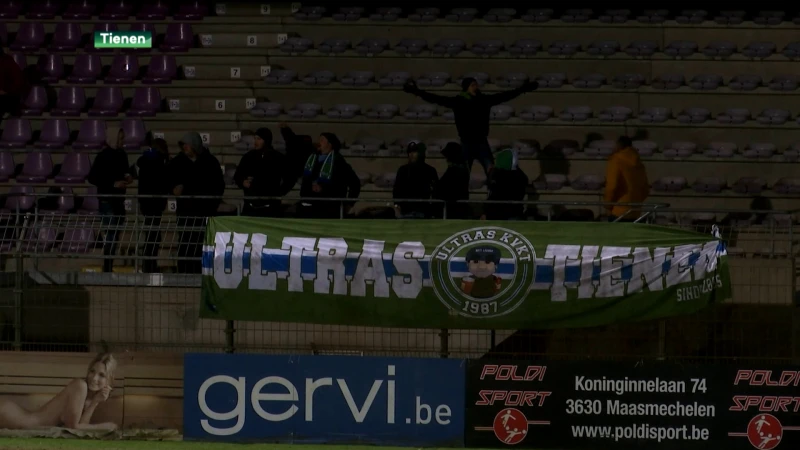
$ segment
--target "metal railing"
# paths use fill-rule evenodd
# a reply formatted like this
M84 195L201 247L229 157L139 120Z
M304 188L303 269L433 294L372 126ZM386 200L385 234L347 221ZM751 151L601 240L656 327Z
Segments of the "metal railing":
M417 356L461 356L478 357L489 354L504 358L541 356L571 358L674 358L691 361L736 358L784 361L798 359L798 310L795 306L795 251L793 225L784 219L795 211L675 210L664 204L629 205L640 213L630 219L658 223L671 216L678 222L669 225L711 234L713 225L729 243L734 299L697 314L653 322L621 324L595 329L495 331L463 330L398 329L284 323L206 320L198 317L200 284L198 236L204 236L206 218L166 214L159 218L139 216L135 196L127 196L133 210L122 216L52 212L40 207L40 199L61 194L30 194L36 196L31 211L10 211L0 214L0 279L6 295L0 296L0 349L55 351L94 351L102 343L121 349L141 351L211 351L374 354ZM598 202L530 202L512 203L540 207L601 209L608 205ZM356 200L390 209L395 201L389 198ZM427 200L401 200L439 205L445 218L447 203ZM232 205L226 214L238 214L242 205ZM337 202L353 203L354 199L330 199ZM700 216L685 222L686 214ZM463 202L487 204L482 199ZM107 261L115 261L113 267L103 267ZM559 216L537 217L548 221ZM347 217L342 205L339 217Z

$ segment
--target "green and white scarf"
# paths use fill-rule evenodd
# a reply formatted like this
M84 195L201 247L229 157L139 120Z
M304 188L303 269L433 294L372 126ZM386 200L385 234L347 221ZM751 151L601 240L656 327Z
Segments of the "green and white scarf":
M322 183L330 182L332 178L335 158L334 156L334 152L329 152L325 157L317 179L316 181ZM309 176L313 174L314 167L317 161L322 155L314 153L310 155L306 162L304 170L304 175Z

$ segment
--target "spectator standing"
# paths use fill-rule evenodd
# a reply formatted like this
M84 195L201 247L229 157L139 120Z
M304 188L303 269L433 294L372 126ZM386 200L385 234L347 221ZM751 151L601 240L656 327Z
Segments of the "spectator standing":
M159 252L161 240L160 228L162 219L162 215L167 203L166 197L170 190L167 167L169 160L168 143L162 139L155 139L149 149L137 160L138 176L138 195L143 196L162 196L162 198L139 198L140 213L144 216L145 240L141 250L141 256L148 258L156 258ZM157 273L157 259L145 259L142 266L145 273Z
M0 46L0 121L5 113L13 114L17 114L27 92L27 84L22 70L14 60L12 56L5 53L2 48L3 42Z
M425 143L411 142L407 147L408 163L400 167L397 172L393 189L393 199L412 199L427 200L431 198L435 184L438 180L438 174L435 168L425 162L426 148ZM414 218L425 218L431 214L431 204L419 202L398 202L395 206L398 217L407 219Z
M341 143L337 136L332 133L323 133L319 139L317 152L309 155L304 166L300 195L303 199L298 206L298 216L305 218L339 218L343 213L347 214L352 206L351 202L322 201L315 201L314 198L344 198L355 199L359 196L361 187L359 178L345 159L340 153Z
M189 260L183 259L178 262L178 273L200 273L202 252L202 245L204 238L204 227L208 217L216 215L221 200L217 198L191 198L195 197L220 197L224 194L225 184L220 163L203 145L201 136L195 132L189 132L184 135L179 142L181 153L171 160L168 169L171 175L171 191L177 198L177 227L184 229L180 233L178 254L179 258L193 258Z
M512 100L520 95L538 89L538 82L527 82L518 88L497 94L483 94L480 90L476 79L467 77L462 80L462 92L453 97L436 95L419 89L414 81L410 80L404 87L404 91L415 95L428 102L452 109L455 117L455 123L461 142L468 171L470 172L475 158L479 161L487 175L493 167L492 151L488 141L491 107Z
M287 192L283 179L287 176L286 157L272 147L272 132L266 128L259 128L256 132L254 149L247 152L241 159L234 176L235 183L243 190L245 195L243 215L257 217L278 217L282 215L282 200L264 200L252 199L252 197L283 197Z
M109 126L106 130L106 146L94 159L87 181L97 187L97 193L100 199L100 206L101 222L105 231L105 236L103 244L103 272L114 272L114 255L117 251L117 238L125 221L125 192L133 180L128 162L128 155L122 147L122 142L125 137L125 132L119 128Z
M518 154L512 149L505 149L495 154L496 166L488 180L488 201L525 201L529 180L525 174L518 166ZM521 204L509 204L487 203L485 206L483 219L494 220L523 220L525 205Z
M316 152L312 137L308 135L297 135L285 122L279 124L280 131L286 145L286 174L284 177L284 190L288 193L294 186L299 178L303 176L306 163L310 155Z
M650 188L646 171L637 151L633 147L631 139L625 136L618 138L616 148L608 160L606 172L606 180L604 200L607 203L642 203L648 198ZM610 210L609 221L614 221L618 218L624 221L632 221L637 219L638 212L630 207L622 205L609 205L605 207Z
M433 193L433 198L445 201L445 211L447 219L465 219L469 217L470 206L465 203L458 203L458 201L469 199L469 190L470 174L464 159L464 153L459 143L451 142L441 152L447 162L448 166L445 172L435 185Z

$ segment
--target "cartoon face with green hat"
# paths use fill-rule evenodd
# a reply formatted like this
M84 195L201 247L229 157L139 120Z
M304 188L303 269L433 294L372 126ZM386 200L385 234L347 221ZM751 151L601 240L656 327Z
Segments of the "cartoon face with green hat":
M501 257L501 252L499 248L489 245L484 245L471 248L467 253L465 259L470 276L462 278L461 283L461 289L463 293L473 298L489 298L493 297L499 293L502 287L502 278L495 276Z

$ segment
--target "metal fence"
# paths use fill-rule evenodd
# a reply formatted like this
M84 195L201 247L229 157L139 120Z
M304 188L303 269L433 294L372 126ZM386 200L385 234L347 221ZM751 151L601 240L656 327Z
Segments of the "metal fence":
M718 232L728 241L734 294L731 300L690 316L585 329L531 330L454 330L402 329L263 322L206 320L198 318L200 240L204 234L207 218L174 216L144 217L132 211L125 215L78 214L74 211L47 211L35 206L29 211L7 211L0 214L0 257L3 294L0 298L0 350L93 351L108 345L116 351L330 353L441 357L568 358L663 358L693 361L744 359L797 362L800 318L795 299L795 249L791 211L705 211L669 209L669 205L637 204L638 221L663 224L706 233ZM530 206L543 206L603 209L602 203L524 202ZM392 199L365 199L389 207ZM239 205L234 205L227 213L238 214Z

